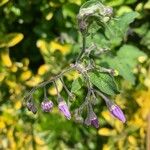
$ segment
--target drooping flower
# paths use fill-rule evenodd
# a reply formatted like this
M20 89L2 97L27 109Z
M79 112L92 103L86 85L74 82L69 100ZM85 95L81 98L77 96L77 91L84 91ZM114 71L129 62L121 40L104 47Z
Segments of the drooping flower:
M98 119L95 113L94 112L92 107L90 103L88 110L87 117L88 118L86 118L84 123L88 126L92 125L93 126L96 128L99 128L99 124Z
M103 94L99 92L99 94L104 100L109 110L113 116L117 118L124 123L126 122L126 120L125 116L123 112L120 108L119 106L118 106L112 101Z
M125 118L124 114L120 108L120 107L115 104L113 104L113 106L112 104L110 108L109 106L109 109L112 115L117 118L124 123L126 122L126 118Z
M27 107L29 111L33 112L32 113L36 114L37 110L37 109L34 103L32 102L34 101L28 101L26 104Z
M51 101L45 100L41 103L41 107L44 112L50 112L51 111L53 106L53 102Z
M62 99L63 100L59 101L58 106L59 110L63 113L65 117L69 120L71 119L71 115L68 107L65 101Z

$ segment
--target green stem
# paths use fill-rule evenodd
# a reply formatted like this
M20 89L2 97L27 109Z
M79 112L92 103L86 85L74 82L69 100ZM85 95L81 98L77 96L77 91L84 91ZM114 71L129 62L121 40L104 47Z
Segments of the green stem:
M82 56L85 51L86 45L86 36L85 35L81 36L83 37L82 40L82 49L79 55L78 56L77 60L75 61L78 62L81 58Z
M55 80L54 82L53 80L54 86L55 86L58 98L62 97L61 96L59 92L58 87Z

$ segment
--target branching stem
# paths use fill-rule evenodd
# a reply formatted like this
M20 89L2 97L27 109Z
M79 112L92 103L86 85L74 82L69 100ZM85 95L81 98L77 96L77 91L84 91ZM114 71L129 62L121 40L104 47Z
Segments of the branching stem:
M53 82L60 78L61 76L75 68L75 66L72 66L63 71L59 74L51 79L47 81L45 81L41 83L32 89L25 97L26 98L30 97L35 91L36 90L39 88L41 88L47 85L48 84Z

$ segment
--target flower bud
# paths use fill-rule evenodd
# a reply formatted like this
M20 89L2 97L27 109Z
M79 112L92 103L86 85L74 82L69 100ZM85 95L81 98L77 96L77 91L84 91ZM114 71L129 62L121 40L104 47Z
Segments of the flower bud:
M112 105L109 109L112 115L117 118L124 123L126 122L126 118L125 118L124 114L120 108L120 107L114 104L115 105Z
M88 110L87 118L86 118L84 123L88 126L91 125L95 127L95 128L99 128L99 124L98 119L96 115L93 111L91 104L90 107Z
M118 106L113 102L106 97L106 96L101 93L98 94L104 99L109 110L113 116L117 118L124 123L126 122L126 119L123 112L122 111L119 106Z
M51 111L53 106L53 102L52 101L48 101L46 100L41 103L41 107L44 112L50 112Z
M93 118L91 121L91 126L92 124L95 128L99 128L99 124L98 119L97 117Z
M37 109L32 101L28 101L26 105L29 111L30 111L35 114L36 114L37 110Z
M71 119L71 115L68 107L65 101L63 100L61 101L59 101L58 107L60 111L64 114L67 119L70 120Z

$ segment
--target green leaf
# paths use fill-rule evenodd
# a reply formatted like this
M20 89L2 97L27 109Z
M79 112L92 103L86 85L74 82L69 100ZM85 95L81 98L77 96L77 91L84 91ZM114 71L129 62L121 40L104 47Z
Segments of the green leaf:
M123 45L117 53L117 56L119 60L121 60L124 64L128 64L131 68L132 69L135 67L138 62L138 58L141 56L145 56L146 54L138 49L137 47L130 45L124 45L124 47Z
M104 23L104 24L103 28L101 26L101 30L98 31L100 32L96 32L98 29L97 25L91 26L89 30L92 36L87 37L87 43L89 43L93 42L97 45L101 47L109 47L111 49L121 44L122 40L125 38L126 34L126 33L128 29L129 24L134 21L134 20L138 15L138 13L136 12L129 12L117 18L113 19L111 19L108 23ZM103 29L104 29L105 30L103 34ZM95 33L95 34L93 33L94 31ZM100 30L100 25L99 28Z
M122 61L119 57L115 57L117 58L110 59L107 61L110 67L117 70L119 72L119 76L120 75L125 79L133 84L135 83L135 78L133 72L132 74L132 69L130 65L126 63L128 61L125 62L122 58Z
M90 74L89 72L90 81L100 90L105 93L109 95L113 95L119 93L118 88L115 81L114 80L114 79L111 75L104 73L91 72Z
M110 67L119 71L119 75L120 75L125 79L132 83L133 84L135 83L135 79L134 75L132 71L137 64L138 62L138 57L143 56L147 55L146 54L138 49L137 47L130 45L123 45L119 50L117 53L117 56L113 57L114 58L110 57L104 58L104 61L108 63Z
M80 90L83 85L83 79L84 78L80 77L76 79L75 79L72 84L71 92L75 93L79 92L77 91Z
M145 56L145 53L141 51L136 47L131 45L126 45L128 44L124 45L119 49L118 53L117 51L117 56L121 58L136 59L141 56Z
M134 21L134 20L138 15L138 13L136 12L130 12L128 13L127 13L119 17L114 20L111 20L106 27L105 33L106 37L110 40L115 40L117 38L118 40L118 38L122 39L127 31L129 24ZM120 44L119 42L118 44Z

